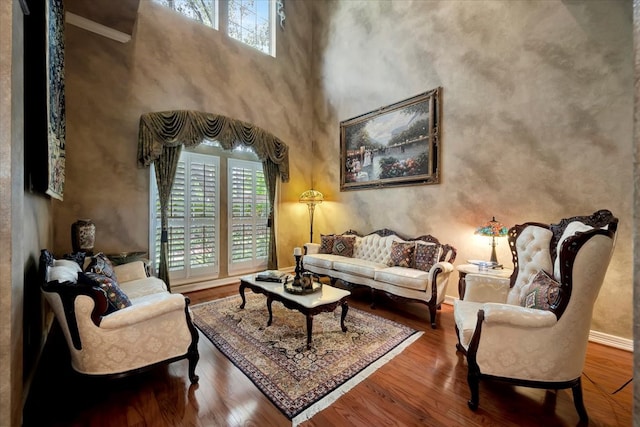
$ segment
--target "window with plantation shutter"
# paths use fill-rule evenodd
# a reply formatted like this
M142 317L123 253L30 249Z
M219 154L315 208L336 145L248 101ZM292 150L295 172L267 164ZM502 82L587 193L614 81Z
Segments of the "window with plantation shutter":
M219 272L219 178L220 162L218 157L182 151L172 189L168 211L168 238L169 242L168 259L169 272L172 279L186 279L198 277L216 278ZM159 266L161 225L160 216L160 207L153 167L151 181L152 217L150 235L153 240L151 244L151 258L155 266Z
M266 185L261 163L234 159L228 159L228 202L229 226L228 234L229 248L229 273L240 273L246 271L254 271L259 268L266 268L269 243L267 224L269 209Z

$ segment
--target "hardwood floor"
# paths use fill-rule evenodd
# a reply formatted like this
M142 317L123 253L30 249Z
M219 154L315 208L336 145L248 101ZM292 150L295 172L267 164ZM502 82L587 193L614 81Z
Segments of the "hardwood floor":
M424 331L417 341L330 406L302 425L307 427L324 426L573 426L579 423L570 390L550 391L510 386L502 383L480 382L480 408L474 413L466 406L469 393L466 381L466 360L454 350L456 342L452 306L444 305L438 316L438 329L430 329L427 307L419 304L401 304L381 298L375 310L370 309L364 293L356 291L350 300L350 306L369 311ZM191 387L187 377L187 360L181 361L135 376L109 381L82 377L71 370L67 348L59 329L54 327L42 358L24 413L24 427L69 426L139 427L180 426L287 426L292 424L246 377L201 334L199 343L200 359L196 371L200 376L200 383ZM584 400L592 426L632 426L632 383L615 394L611 393L632 377L632 353L589 342L583 378ZM188 294L193 304L237 293L237 284Z

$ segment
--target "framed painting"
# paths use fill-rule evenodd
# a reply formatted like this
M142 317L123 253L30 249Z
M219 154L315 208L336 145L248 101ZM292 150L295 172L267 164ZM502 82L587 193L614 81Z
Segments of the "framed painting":
M439 183L440 175L439 153L440 149L440 119L442 87L429 91L379 109L344 121L340 122L341 176L341 191Z

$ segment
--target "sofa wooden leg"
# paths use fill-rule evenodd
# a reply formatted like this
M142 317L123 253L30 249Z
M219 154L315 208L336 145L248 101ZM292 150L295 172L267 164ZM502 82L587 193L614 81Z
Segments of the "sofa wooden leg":
M437 307L432 305L429 305L429 309L431 324L432 329L435 329L436 327L436 315Z

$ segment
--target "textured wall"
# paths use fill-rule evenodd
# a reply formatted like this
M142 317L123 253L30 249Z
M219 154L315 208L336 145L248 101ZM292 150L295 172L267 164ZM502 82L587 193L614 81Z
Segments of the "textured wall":
M104 251L147 250L148 171L136 168L136 141L139 115L146 112L188 108L222 114L253 123L277 135L291 147L291 182L280 187L278 228L280 266L292 265L291 248L306 241L308 220L305 208L297 202L297 196L311 184L326 195L327 201L316 210L315 234L356 229L365 232L386 226L410 235L429 232L459 249L459 263L471 258L488 258L489 247L472 233L474 228L494 215L508 226L530 220L550 222L608 207L621 219L617 247L595 310L593 329L627 338L631 338L632 214L632 134L633 88L631 4L624 1L577 2L439 1L287 1L286 31L278 33L278 55L276 59L248 50L217 32L142 0L132 42L123 45L67 25L67 182L64 202L55 202L55 251L70 250L69 225L78 218L92 218L97 224L97 246ZM339 192L339 122L436 87L443 86L442 183L437 185L345 192ZM506 241L498 247L498 258L508 264L510 257Z
M309 160L312 103L308 96L311 39L308 3L291 1L287 6L286 31L277 30L277 58L265 55L215 31L147 0L142 0L140 6L136 26L131 43L121 44L66 24L67 164L64 202L55 202L55 251L62 252L71 250L70 226L77 218L90 218L97 224L96 248L105 252L148 250L148 209L149 169L137 169L137 141L139 117L142 113L181 109L190 109L220 114L252 123L272 133L289 145L291 162L290 183L282 186L279 198L281 205L278 221L281 266L293 265L292 248L302 243L307 229L304 206L297 203L297 196L310 184ZM302 227L287 227L292 223L304 223Z
M315 184L331 201L316 209L316 229L321 233L341 232L351 227L365 233L384 226L412 235L430 233L459 249L458 264L468 259L488 258L490 248L473 233L473 229L494 215L508 226L527 221L554 222L564 217L587 214L605 207L621 218L617 246L594 312L593 329L629 339L632 335L632 136L633 116L632 3L624 1L575 2L569 1L522 2L496 1L364 1L319 2L314 10L314 40ZM340 192L339 122L437 87L443 86L442 181L439 185ZM508 245L504 240L498 248L498 260L510 264ZM454 285L447 293L457 295Z

